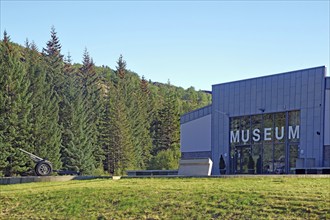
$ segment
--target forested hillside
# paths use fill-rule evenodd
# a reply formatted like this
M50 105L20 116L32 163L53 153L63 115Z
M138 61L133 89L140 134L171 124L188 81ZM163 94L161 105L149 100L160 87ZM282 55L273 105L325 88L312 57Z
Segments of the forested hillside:
M52 162L55 169L79 171L82 175L95 174L124 174L127 169L177 169L180 154L179 116L184 113L209 104L212 96L201 91L197 91L192 87L186 90L168 84L154 83L127 69L125 59L120 55L115 69L105 66L95 66L93 60L86 49L83 54L81 64L72 64L70 55L65 57L61 52L61 45L54 28L52 28L50 39L41 51L34 43L27 42L23 47L10 41L9 35L5 32L3 38L0 42L0 176L10 176L27 174L34 167L34 163L24 154L17 149L22 148Z

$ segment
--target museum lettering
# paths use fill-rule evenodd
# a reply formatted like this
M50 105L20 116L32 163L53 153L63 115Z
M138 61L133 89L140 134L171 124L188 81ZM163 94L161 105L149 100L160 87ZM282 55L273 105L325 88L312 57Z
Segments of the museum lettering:
M275 129L271 128L264 128L263 130L258 128L251 131L252 130L242 130L230 131L230 139L231 143L237 143L241 142L246 143L250 141L251 137L254 142L258 142L263 140L266 141L270 141L274 138L279 141L285 139L285 135L286 133L289 140L294 139L299 139L299 125L295 125L297 126L288 126L288 132L285 131L285 127L284 126L280 127L275 127Z

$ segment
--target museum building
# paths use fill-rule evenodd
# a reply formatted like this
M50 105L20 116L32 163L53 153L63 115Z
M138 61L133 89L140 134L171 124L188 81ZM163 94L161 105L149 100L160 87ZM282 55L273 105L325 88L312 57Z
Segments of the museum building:
M286 174L295 173L299 170L311 170L316 173L322 173L324 169L330 170L330 77L326 77L326 66L317 67L250 79L213 85L212 90L212 104L185 114L181 116L181 160L192 160L196 159L209 158L213 161L212 175L219 175L220 171L219 165L220 157L225 161L225 174Z

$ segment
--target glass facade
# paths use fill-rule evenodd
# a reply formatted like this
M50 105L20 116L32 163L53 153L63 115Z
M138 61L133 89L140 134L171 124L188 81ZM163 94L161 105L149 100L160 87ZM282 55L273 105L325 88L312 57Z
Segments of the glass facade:
M230 150L231 168L230 172L234 174L244 173L269 174L280 174L291 173L291 168L295 168L296 160L299 155L299 138L300 132L299 128L300 124L300 111L291 111L268 114L262 114L249 116L233 117L230 118Z

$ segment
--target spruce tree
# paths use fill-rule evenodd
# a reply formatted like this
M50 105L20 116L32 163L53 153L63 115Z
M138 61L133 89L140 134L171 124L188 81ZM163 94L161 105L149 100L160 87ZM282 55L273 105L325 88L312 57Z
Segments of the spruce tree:
M93 146L93 154L95 158L95 166L100 166L100 165L104 159L104 153L101 146L100 141L100 121L102 108L101 85L100 87L101 82L100 78L95 69L95 65L86 48L83 55L83 65L79 70L79 74L82 87L83 91L82 95L86 105L85 108L89 115L89 125L92 129L90 135L89 133L89 138Z
M53 128L56 132L52 138L54 140L58 140L53 142L54 151L58 152L59 149L61 153L63 146L61 142L62 140L63 127L61 126L63 123L65 113L63 112L64 104L64 87L63 89L65 79L64 76L64 67L63 56L61 53L61 45L59 39L55 30L54 26L52 26L50 39L47 43L45 48L43 48L42 53L46 66L46 81L50 86L51 94L50 92L51 97L48 97L55 106L57 105L54 110L56 112L58 108L58 116L53 119L57 120L57 124L52 124ZM57 132L59 128L62 132ZM60 161L58 161L57 164L60 165Z
M83 175L88 174L92 174L95 168L94 164L95 160L93 153L94 149L92 139L90 138L93 131L93 126L89 123L91 115L86 110L87 104L83 97L83 91L77 82L77 79L69 75L65 79L66 82L64 86L65 92L65 96L63 102L63 125L62 123L63 131L62 136L64 145L62 149L62 160L64 169L68 170L79 171Z
M54 95L57 99L59 106L60 111L59 114L59 124L61 124L62 116L61 118L62 114L61 111L63 103L63 98L64 72L63 68L64 68L63 56L61 53L61 45L57 36L57 31L56 33L55 29L53 25L51 28L51 39L47 42L46 47L47 48L43 48L42 53L47 66L46 73L46 79L49 84L52 85L52 89L54 90Z
M131 169L133 168L132 161L132 157L134 157L133 151L133 147L130 136L131 136L130 129L125 110L124 100L119 96L116 88L108 81L111 92L105 97L104 110L102 113L102 117L100 125L100 142L102 146L105 156L103 163L104 167L104 170L113 175L119 175L123 174L125 170L129 167Z
M105 99L104 97L103 111L101 112L100 127L99 125L100 130L99 143L101 144L103 152L105 156L103 160L103 166L104 170L108 172L110 174L114 174L114 168L118 166L115 165L115 151L114 147L112 143L112 134L111 130L112 126L111 115L111 103L109 94L106 94Z
M121 54L117 62L117 64L119 66L116 67L117 71L117 73L116 71L117 75L120 79L124 79L127 74L125 73L127 72L126 67L126 62L127 61L123 60L123 56Z
M1 156L0 169L1 175L10 176L19 174L28 170L31 166L31 161L20 152L17 148L22 148L28 150L32 149L29 143L31 125L28 122L28 116L32 107L30 100L31 94L28 90L30 82L27 76L26 71L22 63L22 57L20 52L14 47L10 41L10 38L5 31L3 40L0 45L0 119L1 143L0 152Z
M140 155L137 155L141 158L138 162L137 166L141 169L146 169L151 158L152 141L150 133L150 129L151 123L150 118L149 120L151 110L149 105L150 99L150 92L147 81L142 77L140 84L140 89L137 89L136 96L137 109L135 110L138 112L136 120L133 121L133 125L137 131L134 134L136 138L136 141Z
M61 69L63 65L63 56L61 53L61 45L59 40L57 36L57 33L54 26L52 26L51 29L51 39L47 42L46 47L45 49L44 47L42 52L46 59L49 65L50 66L56 70Z
M180 126L179 121L179 116L178 101L173 90L172 89L170 83L168 83L166 93L164 99L164 105L159 111L157 120L154 124L154 139L153 143L154 143L153 155L156 155L159 151L177 148L179 144L179 130Z
M108 83L108 92L106 95L105 108L102 119L101 128L102 128L101 135L101 142L105 155L104 166L107 171L112 174L123 174L128 169L134 169L136 166L136 153L133 142L131 124L129 120L129 115L127 106L126 92L126 85L123 80L125 77L123 73L120 79L116 71L116 79L113 83L109 78Z
M141 84L146 82L141 80L137 77L135 77L131 74L129 74L126 68L126 61L124 61L121 54L117 62L116 73L116 77L115 84L118 92L123 99L125 103L124 109L126 109L127 117L129 124L129 128L131 132L131 141L134 147L134 161L132 161L137 169L145 169L150 158L150 152L152 145L151 138L149 132L150 122L149 124L148 91L146 85Z
M31 99L32 106L33 106L29 115L29 123L32 127L31 132L31 137L30 142L33 147L32 153L33 153L52 162L54 169L58 169L61 167L60 158L60 144L61 131L58 125L58 119L59 107L55 97L51 85L46 82L46 65L39 53L35 44L34 43L30 44L27 42L24 52L24 56L28 77L31 83L29 87L29 92L32 94Z
M48 73L47 77L48 81L54 85L54 89L57 94L61 96L61 89L63 81L63 56L61 53L61 45L57 36L57 31L56 33L55 29L53 25L51 28L51 39L47 42L46 47L47 48L43 48L42 54L44 55L46 62L48 66Z
M132 140L132 132L130 127L130 123L128 119L126 110L125 101L122 97L118 91L115 91L110 102L110 107L111 105L110 111L111 125L110 130L112 138L111 141L111 149L113 157L111 160L113 165L114 174L123 174L126 170L135 168L136 162L134 147Z

